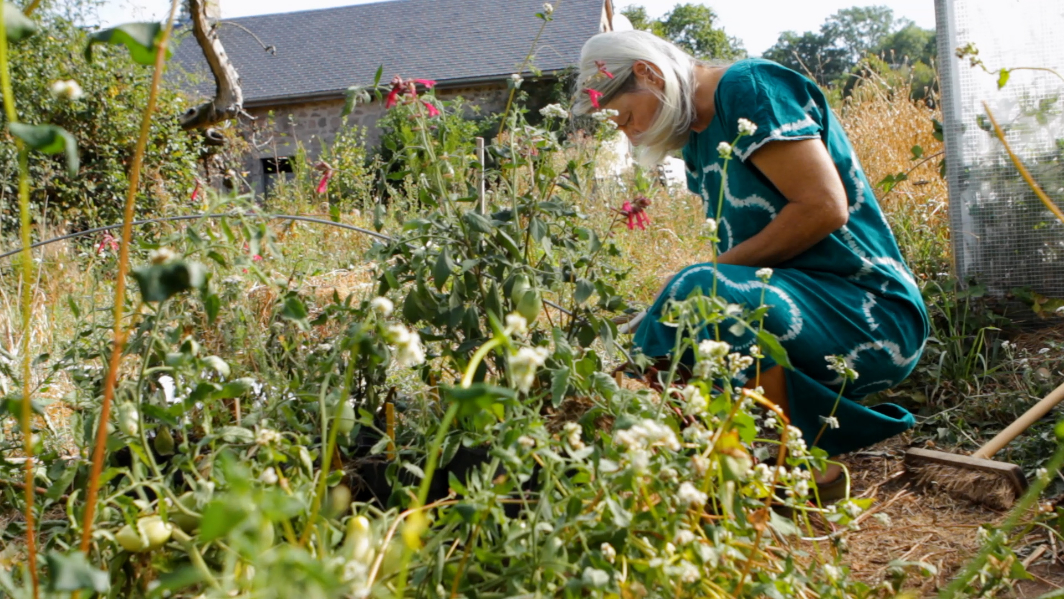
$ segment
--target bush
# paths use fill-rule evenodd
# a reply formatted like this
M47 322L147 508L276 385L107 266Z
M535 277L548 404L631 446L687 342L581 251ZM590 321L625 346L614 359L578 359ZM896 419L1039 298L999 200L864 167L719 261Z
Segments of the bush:
M88 34L71 21L53 11L39 17L41 32L11 47L12 84L21 121L29 124L50 123L64 128L76 138L82 166L76 177L66 176L61 158L31 153L32 205L39 216L47 209L49 221L66 222L75 228L119 222L128 184L128 171L148 94L152 69L131 63L126 49L96 45L91 63L83 56ZM162 117L154 119L142 173L142 191L137 200L137 216L155 216L177 198L187 198L194 189L198 143L194 136L180 128L175 117L186 108L177 90L160 89L156 111ZM7 199L16 197L17 161L13 143L0 143L0 191ZM50 92L54 81L75 80L85 92L82 98L72 101L58 99ZM6 199L0 209L0 222L6 232L17 228L17 203Z

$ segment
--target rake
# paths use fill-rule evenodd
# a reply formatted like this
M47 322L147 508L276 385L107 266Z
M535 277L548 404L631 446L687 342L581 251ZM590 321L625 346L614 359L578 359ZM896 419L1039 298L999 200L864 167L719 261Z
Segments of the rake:
M1064 399L1064 384L1061 384L970 456L912 447L907 451L904 459L905 467L917 477L917 484L934 486L952 495L960 496L996 509L1007 509L1028 488L1028 482L1021 468L1014 464L993 460L992 457Z

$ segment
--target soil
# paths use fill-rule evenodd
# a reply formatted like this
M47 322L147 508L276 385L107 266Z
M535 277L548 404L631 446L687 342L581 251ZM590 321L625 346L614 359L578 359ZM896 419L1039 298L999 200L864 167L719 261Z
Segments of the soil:
M923 597L934 596L979 549L978 528L985 523L997 524L1007 515L934 490L918 487L906 476L902 461L907 440L903 435L843 458L851 470L853 496L874 497L875 503L861 519L860 530L847 534L852 575L873 586L888 579L889 562L896 560L929 563L938 570L935 576L920 579L915 573L907 581L907 589ZM1011 596L1022 598L1037 597L1064 587L1064 546L1044 529L1037 528L1016 544L1014 549L1032 576L1032 580L1017 582Z

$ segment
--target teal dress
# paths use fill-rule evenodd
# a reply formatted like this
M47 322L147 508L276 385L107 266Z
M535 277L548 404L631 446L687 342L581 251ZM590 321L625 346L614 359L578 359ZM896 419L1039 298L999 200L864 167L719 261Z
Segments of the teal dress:
M719 191L724 184L724 201L718 228L720 254L761 232L780 212L788 201L748 160L762 145L779 141L817 139L824 141L845 186L850 211L847 224L800 255L777 265L767 285L756 276L757 267L703 264L690 266L675 275L635 333L634 345L648 356L667 356L674 348L676 329L658 322L665 302L712 289L715 277L717 293L728 301L756 309L763 294L770 308L764 326L779 338L794 368L785 372L792 423L802 430L806 441L812 444L842 389L842 397L835 414L840 427L827 430L817 444L830 455L846 453L896 435L914 425L914 416L894 404L863 405L864 397L896 385L910 374L921 354L929 332L928 316L917 283L904 263L895 240L844 131L817 85L802 75L768 60L748 59L731 65L721 79L715 96L716 116L706 130L692 134L683 152L689 189L703 198L709 217L716 217ZM722 181L723 163L717 144L736 140L740 117L756 124L756 133L739 138L727 168L727 181ZM825 356L842 355L859 376L847 384L829 368ZM722 339L741 351L755 343L751 334L734 336L721 326ZM752 373L745 373L737 381L742 384ZM762 371L774 365L762 360Z

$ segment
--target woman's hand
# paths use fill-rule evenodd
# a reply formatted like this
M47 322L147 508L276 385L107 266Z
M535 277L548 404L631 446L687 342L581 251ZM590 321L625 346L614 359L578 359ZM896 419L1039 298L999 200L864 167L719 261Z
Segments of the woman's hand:
M849 214L847 195L838 171L821 139L770 142L756 151L750 158L753 164L780 192L789 201L772 222L757 234L719 256L718 263L762 267L770 267L795 257L827 237L847 223Z

